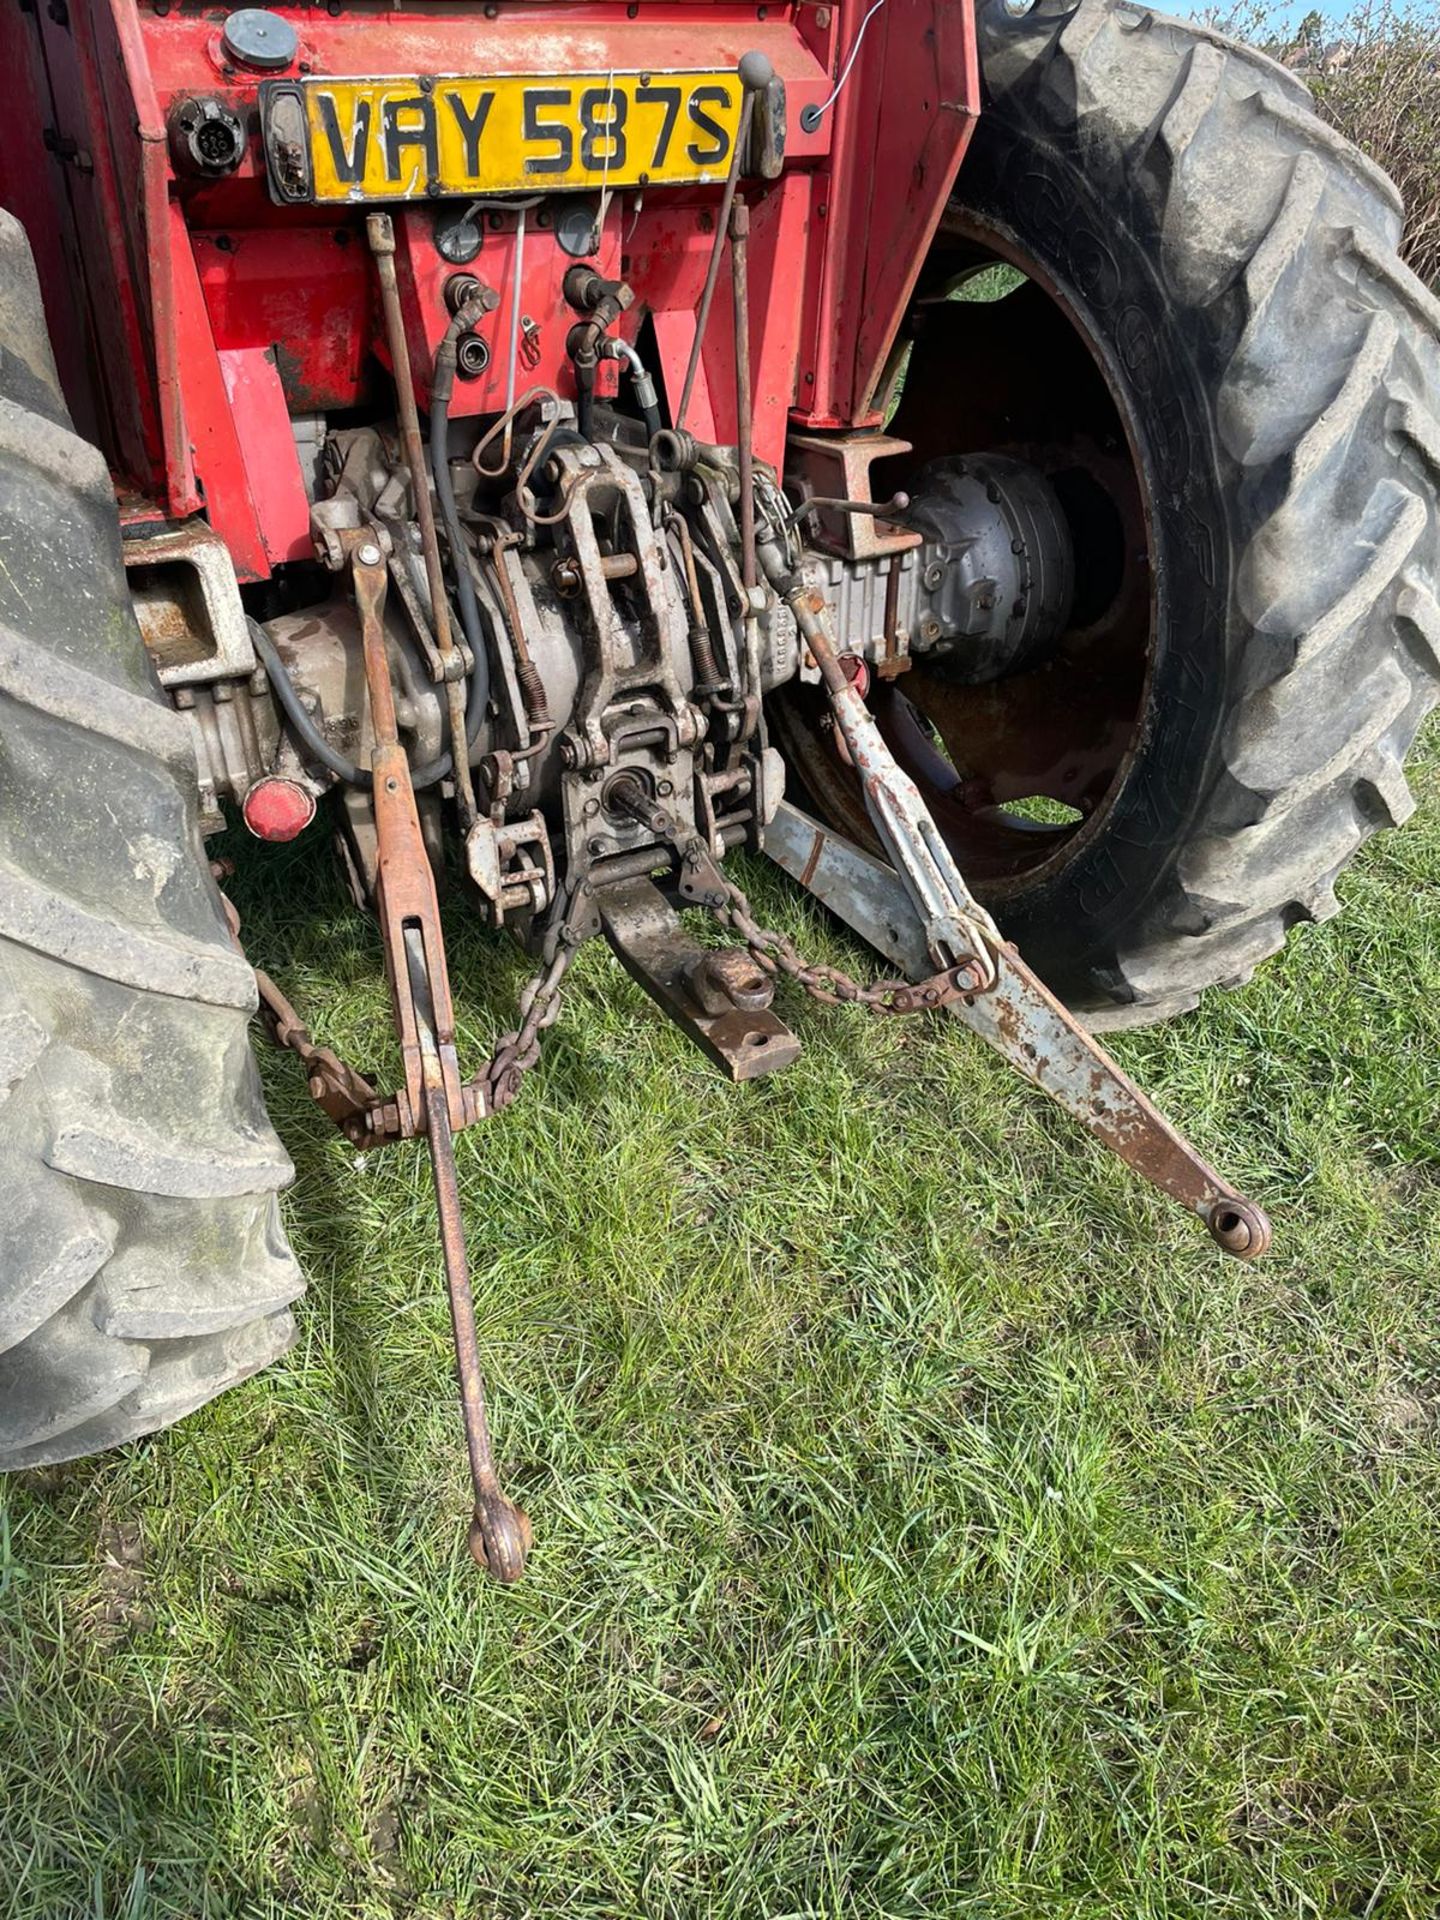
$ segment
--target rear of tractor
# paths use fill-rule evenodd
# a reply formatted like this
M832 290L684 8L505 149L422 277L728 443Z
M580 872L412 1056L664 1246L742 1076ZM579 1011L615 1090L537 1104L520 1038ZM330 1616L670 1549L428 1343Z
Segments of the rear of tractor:
M528 0L195 9L166 0L30 0L0 20L10 107L0 169L0 1049L9 1207L0 1230L0 1465L61 1461L163 1425L285 1350L301 1283L275 1208L290 1167L264 1113L246 1031L258 999L202 845L234 812L269 843L327 826L383 935L405 1080L383 1089L321 1047L263 975L259 1006L326 1109L358 1145L423 1139L432 1158L476 1496L475 1553L504 1579L521 1570L529 1529L494 1481L454 1173L453 1134L501 1113L536 1060L576 947L597 934L722 1069L741 1080L785 1066L798 1046L773 1005L776 980L893 1015L948 1007L1243 1256L1265 1246L1265 1216L1201 1162L1084 1030L1160 1018L1246 976L1296 922L1333 912L1335 876L1370 832L1409 811L1402 761L1440 673L1436 554L1440 310L1396 259L1401 210L1388 180L1317 120L1297 79L1210 32L1107 0L779 0L593 0L559 10ZM458 1058L436 893L446 872L485 921L534 955L535 980L487 1064ZM768 852L903 974L866 986L815 966L757 923L724 863L737 848ZM716 915L736 944L698 945L682 908Z

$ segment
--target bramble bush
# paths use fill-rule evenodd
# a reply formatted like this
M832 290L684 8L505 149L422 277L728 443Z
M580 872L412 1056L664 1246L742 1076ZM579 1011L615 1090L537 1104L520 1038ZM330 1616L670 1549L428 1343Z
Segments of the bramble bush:
M1440 6L1418 7L1394 4L1392 0L1365 0L1338 23L1312 11L1294 28L1284 11L1261 0L1245 0L1226 9L1212 9L1202 17L1220 29L1259 47L1306 79L1324 116L1390 174L1401 190L1407 214L1402 256L1431 288L1440 283Z

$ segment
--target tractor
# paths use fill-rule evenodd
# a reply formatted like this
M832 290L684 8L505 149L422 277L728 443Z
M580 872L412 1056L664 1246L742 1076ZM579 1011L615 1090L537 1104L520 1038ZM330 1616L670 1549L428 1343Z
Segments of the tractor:
M1440 682L1440 304L1399 260L1402 208L1389 179L1317 116L1302 80L1249 47L1120 0L432 0L11 0L0 20L8 103L0 170L0 1144L0 1467L60 1463L162 1428L286 1352L303 1283L277 1204L292 1167L265 1111L249 1034L256 1012L356 1149L429 1153L474 1491L471 1551L502 1582L522 1573L531 1526L497 1479L453 1153L462 1128L498 1124L540 1058L578 947L596 937L731 1079L780 1072L799 1052L776 988L900 1017L958 1017L1242 1258L1263 1252L1270 1225L1143 1096L1093 1034L1181 1014L1336 909L1336 877L1369 835L1410 811L1403 759ZM338 1058L245 953L206 838L241 821L263 847L329 832L359 909L377 917L403 1070L391 1085ZM488 1061L460 1057L439 904L443 887L533 959L533 978ZM730 863L765 854L877 952L867 979L815 964L756 918Z

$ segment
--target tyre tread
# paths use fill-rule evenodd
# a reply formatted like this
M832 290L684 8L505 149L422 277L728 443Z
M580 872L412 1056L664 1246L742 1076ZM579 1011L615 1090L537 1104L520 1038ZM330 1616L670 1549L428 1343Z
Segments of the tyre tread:
M1232 670L1236 694L1212 781L1168 880L1138 916L1115 959L1096 969L1086 1016L1100 1028L1144 1024L1193 1006L1204 987L1241 980L1283 944L1289 925L1333 912L1336 877L1374 831L1404 819L1413 806L1402 765L1417 728L1440 694L1439 425L1428 398L1440 388L1440 304L1397 257L1402 200L1385 173L1318 115L1300 79L1215 30L1113 0L1080 0L1055 38L1053 13L1035 26L1034 57L1051 62L1042 87L1051 121L1067 100L1081 157L1147 199L1160 245L1158 265L1173 300L1200 309L1227 288L1239 294L1240 318L1226 338L1217 325L1213 380L1219 448L1235 465L1237 582L1246 626ZM1023 70L1012 47L1000 69L1011 85Z
M54 374L34 272L17 223L0 213L0 498L12 564L0 572L0 1096L5 1116L0 1175L9 1199L0 1228L0 1469L42 1466L96 1451L166 1425L281 1354L296 1336L290 1307L304 1285L279 1221L275 1192L293 1170L265 1115L247 1031L256 1000L253 976L231 940L200 838L189 734L153 680L130 604L105 460L56 413Z

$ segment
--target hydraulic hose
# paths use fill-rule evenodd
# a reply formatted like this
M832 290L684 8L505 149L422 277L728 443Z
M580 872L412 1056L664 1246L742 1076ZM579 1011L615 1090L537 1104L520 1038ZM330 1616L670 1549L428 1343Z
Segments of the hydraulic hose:
M247 616L247 624L254 646L272 686L283 714L309 754L342 782L363 791L371 791L372 778L369 770L360 767L335 749L323 736L304 704L271 639L259 622ZM451 754L445 752L435 760L411 769L411 784L416 791L432 786L449 774L452 766Z
M449 598L444 578L418 414L395 263L396 247L393 222L388 214L373 211L366 216L366 231L380 289L383 319L398 410L401 447L408 472L421 539L435 645L447 673L453 672L458 652L451 628ZM466 692L459 679L446 679L443 683L455 785L462 827L467 830L477 815L466 737Z
M575 364L577 429L582 439L587 443L593 441L594 429L594 392L595 370L594 365L582 365L578 360Z
M459 306L437 348L432 381L430 416L430 455L437 500L452 558L461 626L472 655L466 734L467 745L475 744L490 698L489 656L463 538L449 463L449 405L456 374L457 345L461 334L469 330L485 309L477 298Z
M619 338L610 338L602 349L602 355L622 362L629 368L635 400L640 409L648 437L651 441L662 429L657 393L643 359L634 344Z

